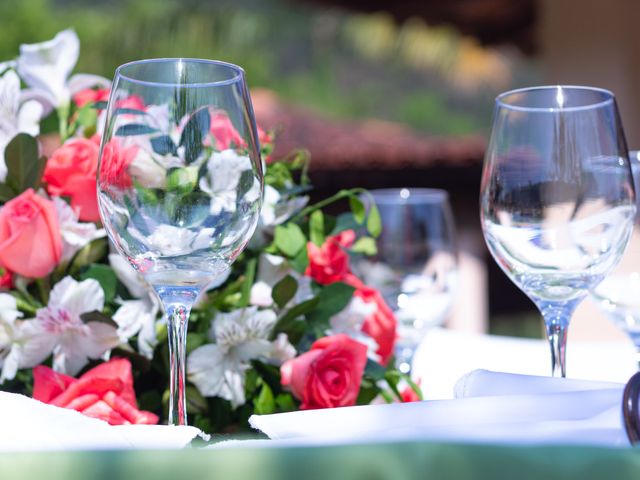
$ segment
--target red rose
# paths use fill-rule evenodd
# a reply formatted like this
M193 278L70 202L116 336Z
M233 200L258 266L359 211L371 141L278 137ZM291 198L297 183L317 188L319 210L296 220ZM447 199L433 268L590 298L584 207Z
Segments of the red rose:
M10 271L6 269L2 268L0 268L0 270L2 273L0 277L0 289L10 290L13 286L13 277Z
M322 338L313 343L309 351L295 358L284 363L281 368L281 381L283 386L289 386L294 396L302 401L301 409L329 408L354 405L359 392L362 377L367 360L367 347L343 334L339 334Z
M406 386L400 393L402 400L403 404L404 403L416 402L421 401L421 398L411 386Z
M49 194L53 195L70 197L72 208L78 213L80 221L100 221L97 199L96 184L96 175L98 160L99 148L95 141L82 138L75 138L67 141L53 153L47 162L43 178L46 183Z
M110 93L110 89L106 88L98 89L92 89L88 88L80 91L73 95L73 100L78 107L82 107L88 103L103 102L108 101Z
M210 130L216 141L215 147L219 150L225 150L230 148L232 144L237 147L240 147L246 145L242 137L235 128L226 113L220 111L211 113L211 125Z
M131 187L132 183L131 178L128 172L128 168L138 152L138 147L134 145L124 148L120 144L119 140L114 138L103 146L102 156L100 164L100 181L104 189L116 187L123 189Z
M134 391L131 365L128 359L113 359L88 371L77 379L56 372L48 367L40 365L33 369L34 383L33 398L42 402L57 406L76 410L88 416L106 421L111 425L134 424L157 424L159 419L154 413L138 410Z
M60 260L62 252L62 241L56 209L53 202L36 194L32 189L28 189L20 195L6 203L0 210L0 263L3 267L26 277L35 278L43 277L49 274Z
M126 108L141 111L146 111L146 106L143 100L140 96L136 95L132 95L127 97L116 102L116 108Z
M386 366L394 351L395 342L397 338L397 320L393 312L386 303L379 291L366 285L354 275L350 274L345 277L344 281L356 288L354 296L359 298L366 303L374 303L376 308L365 320L362 329L362 331L374 339L379 347L376 352L380 357L380 364Z
M349 266L349 259L347 254L342 247L349 247L355 238L355 233L350 229L335 236L331 236L326 239L322 247L317 247L313 242L308 242L307 249L309 264L305 272L305 274L324 286L339 281L345 280L350 271Z

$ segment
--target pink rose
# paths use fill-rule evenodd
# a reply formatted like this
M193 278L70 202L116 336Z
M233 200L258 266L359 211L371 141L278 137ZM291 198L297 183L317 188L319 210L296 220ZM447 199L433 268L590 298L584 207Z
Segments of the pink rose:
M42 277L50 273L60 260L62 252L62 243L59 224L56 209L53 202L37 195L32 189L28 189L20 195L6 203L0 210L0 265L11 271L27 277L34 278Z
M106 188L111 188L115 187L123 189L128 188L132 186L132 181L128 171L129 166L138 152L138 147L134 145L124 148L120 144L119 139L113 138L103 147L101 163L100 164L100 183Z
M54 151L47 163L43 178L46 183L49 194L53 195L70 197L72 207L78 214L80 220L94 222L100 220L97 200L96 183L96 174L98 161L99 147L95 141L82 138L73 138Z
M126 108L141 111L146 111L146 106L141 96L135 95L131 95L116 102L116 108Z
M231 148L232 144L237 147L245 146L245 142L234 126L226 113L217 111L211 114L211 125L210 130L216 141L215 147L219 150L225 150Z
M337 235L328 237L322 247L317 246L310 241L307 245L307 251L309 260L309 264L304 274L309 276L322 285L327 285L339 281L344 281L350 272L349 265L349 257L342 247L349 247L355 238L355 234L352 230L348 230Z
M0 277L0 289L2 289L9 290L13 288L13 277L10 271L6 269L0 267L0 271L2 271L2 273Z
M103 102L108 101L110 93L110 89L106 88L98 89L93 89L89 88L80 91L73 95L73 100L78 107L82 107L88 103Z
M156 415L150 412L138 410L133 384L131 365L128 359L116 358L95 367L85 373L78 379L55 372L51 368L41 365L33 368L34 383L33 398L42 402L57 406L76 410L90 417L101 419L112 425L133 424L157 424L159 419Z
M397 337L397 320L393 312L386 303L379 291L362 283L359 279L352 275L348 275L345 282L355 287L354 297L359 298L367 304L374 304L376 308L365 320L361 330L374 339L379 347L376 352L380 357L380 363L384 366L386 366L394 352L394 348Z
M362 378L367 360L367 347L343 334L339 334L322 338L313 343L309 351L295 358L284 363L281 368L281 384L290 388L294 396L302 401L300 409L308 409L329 408L354 405L359 392Z

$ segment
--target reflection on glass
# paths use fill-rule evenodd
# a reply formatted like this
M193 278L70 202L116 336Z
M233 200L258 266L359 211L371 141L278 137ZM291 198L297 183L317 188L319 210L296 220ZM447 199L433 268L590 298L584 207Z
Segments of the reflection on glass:
M164 305L168 320L171 372L169 424L187 424L184 391L184 358L188 315L199 293L225 272L247 243L256 227L261 203L263 176L252 109L242 68L220 62L189 59L158 59L130 63L117 68L108 105L100 116L105 128L101 148L98 184L99 203L105 228L117 250L153 287Z
M412 359L416 348L429 327L441 325L449 312L455 292L457 264L453 218L446 191L433 189L405 189L374 190L370 192L380 212L383 229L377 241L377 254L373 258L359 260L356 266L365 283L380 290L387 303L394 310L399 323L395 354L398 368L406 374L410 371Z
M629 239L635 213L635 201L627 149L614 98L610 92L584 87L558 87L533 88L504 93L497 98L492 134L485 160L481 189L481 222L488 247L495 259L511 280L531 298L543 315L551 348L553 376L565 375L566 330L574 310L583 299L617 264Z
M629 244L620 263L611 274L606 277L591 293L593 298L605 314L620 328L629 335L637 350L637 359L640 367L640 195L640 151L630 152L630 159L636 194L636 204L637 208L632 236Z

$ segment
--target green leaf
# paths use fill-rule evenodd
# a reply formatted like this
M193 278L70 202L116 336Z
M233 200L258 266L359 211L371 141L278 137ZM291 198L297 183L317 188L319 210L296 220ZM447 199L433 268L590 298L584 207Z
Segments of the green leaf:
M310 238L313 243L319 247L321 247L324 242L325 238L324 231L324 216L321 210L316 210L310 215L309 224L309 228Z
M88 106L85 106L78 111L77 118L77 123L81 125L81 126L85 128L90 127L95 125L97 121L98 115L97 111L95 109Z
M187 337L186 352L188 354L205 343L207 339L207 335L205 334L193 332L189 332Z
M355 196L351 196L349 199L350 208L357 223L360 224L364 223L366 212L365 206L359 198Z
M278 306L278 307L283 308L295 295L297 291L298 287L298 282L292 275L288 275L275 284L272 290L272 297L274 301Z
M102 264L91 264L80 276L80 280L95 279L100 283L105 295L105 301L109 302L113 300L115 296L117 285L117 277L114 272L109 266Z
M306 270L309 263L307 248L303 248L294 258L290 260L290 265L297 273L303 274Z
M108 241L104 238L99 238L86 245L75 254L71 261L68 271L69 275L75 275L79 270L81 268L92 263L100 261L107 254L108 246Z
M141 110L130 108L118 108L113 112L113 116L122 115L120 114L141 115L147 115L147 112Z
M154 152L160 155L165 155L169 154L176 155L177 153L177 148L171 138L167 135L162 135L154 137L150 140Z
M361 253L367 255L375 255L377 252L377 248L376 243L374 239L370 237L361 237L354 243L350 250L356 253Z
M393 370L385 372L384 378L389 386L391 390L399 400L402 400L402 396L398 388L399 382L402 377L402 374L400 372Z
M23 192L29 188L36 189L40 187L42 175L46 164L46 159L43 157L39 157L37 140L33 137L24 133L20 133L13 138L5 148L5 158L7 169L6 184L18 194Z
M271 340L275 339L278 333L283 332L289 334L290 330L301 316L306 314L314 309L318 305L320 298L317 296L296 305L290 309L277 321L272 330L270 337Z
M240 302L240 306L246 307L249 303L250 299L251 289L254 283L257 265L257 259L252 257L247 263L245 274L245 279L242 285Z
M383 380L385 378L386 370L383 366L372 360L368 359L365 368L365 375L369 377L375 381Z
M298 225L294 223L288 223L286 224L276 226L274 234L274 241L279 250L289 257L295 257L306 245L306 237Z
M274 413L276 408L274 397L270 387L266 382L262 382L262 386L258 395L253 401L255 413L261 415Z
M187 411L191 414L206 413L208 409L208 405L207 401L200 393L195 387L188 385L185 390L187 405Z
M340 282L335 282L322 288L319 294L319 300L316 308L307 314L307 319L312 323L318 323L321 328L328 323L330 317L338 313L344 309L353 297L354 287L350 285Z
M357 405L366 405L370 403L379 393L379 389L375 383L363 378L361 382L360 390L356 402Z
M90 311L92 312L87 312L80 314L80 319L85 323L95 322L102 323L118 328L118 324L110 317L98 311Z
M187 164L193 163L199 156L203 146L203 141L208 134L210 127L210 115L207 107L203 107L196 111L188 120L181 134L179 145L185 147L185 160Z
M118 136L132 136L143 135L157 132L157 129L143 124L126 124L121 126L116 130L115 135Z
M376 205L372 203L370 207L369 214L367 221L367 229L373 237L378 237L382 230L382 226L380 214L378 209Z
M293 411L297 410L297 406L294 400L292 395L288 393L282 393L277 395L275 399L276 404L279 412L286 412Z
M6 202L17 196L17 194L12 188L7 185L3 183L0 183L0 201L5 202Z

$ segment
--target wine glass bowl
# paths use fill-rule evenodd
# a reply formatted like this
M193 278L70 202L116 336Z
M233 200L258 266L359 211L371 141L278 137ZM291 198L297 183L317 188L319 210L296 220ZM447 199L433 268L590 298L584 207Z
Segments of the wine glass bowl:
M373 257L360 259L355 266L365 283L378 289L398 319L398 337L395 350L396 364L403 373L409 373L415 349L428 329L442 324L452 305L457 283L457 262L454 221L446 190L420 188L375 189L369 192L379 210L382 224L382 231L376 242L377 252Z
M565 376L566 331L572 313L588 292L600 282L617 264L630 237L635 211L633 186L626 145L613 94L600 88L555 86L531 88L504 93L497 98L492 133L484 164L481 189L481 223L489 250L508 277L531 298L543 315L552 351L552 372Z
M184 396L184 346L189 311L197 296L226 271L248 242L257 224L262 198L263 174L251 104L242 69L228 63L195 59L156 59L133 62L119 67L116 71L108 104L100 116L103 127L98 178L98 200L103 223L115 248L153 286L167 312L172 370L169 423L186 423Z

